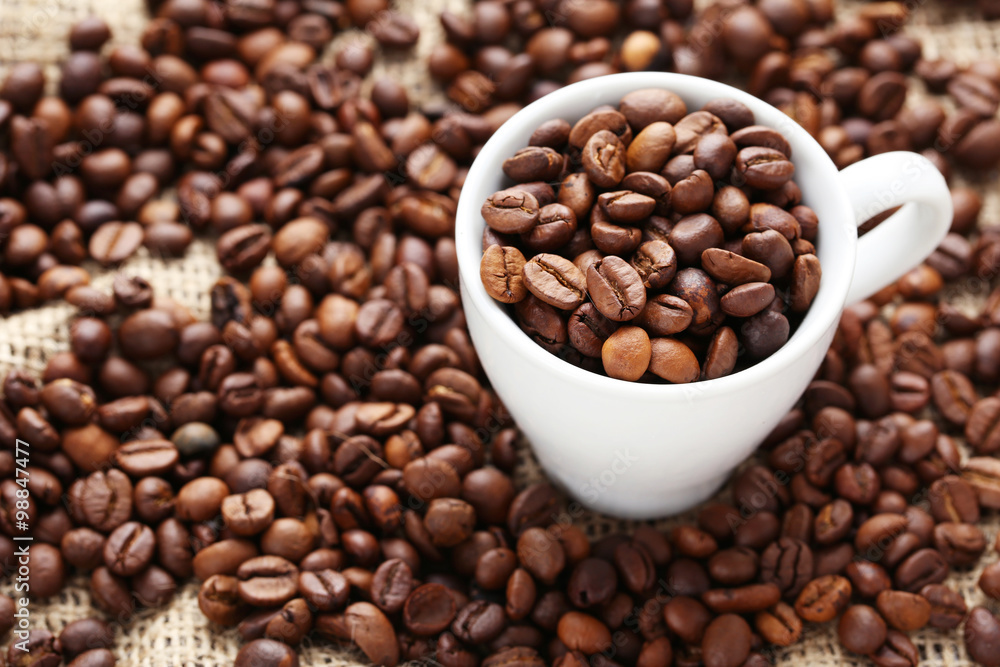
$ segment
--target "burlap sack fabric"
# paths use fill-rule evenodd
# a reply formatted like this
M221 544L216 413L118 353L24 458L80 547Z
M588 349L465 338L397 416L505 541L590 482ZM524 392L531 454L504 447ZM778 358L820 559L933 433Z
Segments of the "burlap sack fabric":
M94 13L105 18L114 32L114 43L136 42L148 16L144 0L0 0L0 78L12 62L30 60L45 64L51 85L59 73L56 64L67 52L65 36L74 21ZM241 644L235 630L222 631L210 625L197 608L197 585L187 584L167 608L145 611L121 625L115 649L120 665L148 667L207 667L230 664ZM1000 24L986 24L945 2L909 1L915 15L906 31L922 40L927 57L945 56L963 62L978 58L1000 58ZM0 377L14 366L40 373L50 355L68 348L68 329L75 309L62 302L0 319ZM212 244L196 240L183 259L162 260L141 252L118 270L147 278L157 291L187 305L198 318L206 319L209 310L208 289L221 273ZM460 12L468 10L468 0L399 0L398 7L416 17L422 28L420 43L410 53L388 57L380 56L372 76L388 75L404 82L417 102L441 95L429 78L421 58L443 34L436 16L444 9ZM868 663L844 652L837 643L835 624L808 627L802 643L773 653L778 665L859 665ZM33 625L57 632L69 621L98 613L91 603L86 578L79 578L56 599L31 604ZM922 664L956 667L972 664L959 634L925 630L911 636L921 652ZM305 641L301 654L302 665L359 665L358 656L325 643ZM976 570L953 572L947 583L961 592L970 606L988 603L975 584L982 566L997 559L992 549ZM633 524L585 512L576 520L592 537L629 529ZM983 193L986 204L981 220L984 227L1000 220L1000 197L993 175L975 184ZM949 299L975 308L989 288L970 282L949 292ZM526 449L516 477L520 485L539 479L542 474ZM94 285L109 290L114 273L91 266ZM991 515L982 526L991 545L1000 525L1000 518ZM358 30L339 35L336 41L371 39ZM664 529L685 517L660 522ZM851 12L853 2L844 4L842 11Z

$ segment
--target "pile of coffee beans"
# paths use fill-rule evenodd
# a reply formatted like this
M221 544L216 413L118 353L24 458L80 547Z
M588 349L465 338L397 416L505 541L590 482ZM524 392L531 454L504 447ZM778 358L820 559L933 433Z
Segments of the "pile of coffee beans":
M481 207L485 222L481 278L488 294L511 308L520 327L540 346L576 365L601 370L614 379L679 383L718 378L734 372L744 351L743 366L774 354L787 340L797 320L807 311L819 288L822 270L813 245L819 224L815 212L802 204L787 139L774 129L754 124L754 112L734 99L718 99L691 113L682 98L665 89L642 89L627 94L616 107L596 108L572 125L564 119L548 120L531 136L530 145L504 161L503 172L515 184L491 195Z
M889 288L846 312L826 361L801 400L722 496L688 523L665 532L645 526L589 541L549 485L514 486L517 434L483 376L464 326L452 234L456 199L472 159L493 131L522 105L568 82L628 69L663 69L741 81L811 132L840 167L888 149L922 150L950 178L953 167L980 171L1000 162L1000 66L923 60L919 43L900 32L909 13L904 2L869 3L837 21L830 0L724 0L695 13L690 0L478 1L468 17L442 13L446 42L435 46L427 65L453 104L413 108L401 84L383 78L361 93L375 54L361 42L349 42L328 61L317 58L333 33L350 24L365 27L383 49L407 49L420 36L414 22L381 0L242 2L163 0L138 44L106 48L108 26L90 18L74 28L57 95L48 95L38 66L17 64L0 86L0 313L63 297L77 308L67 351L50 355L40 376L13 369L0 384L0 561L4 578L16 573L17 511L26 512L33 541L29 594L38 600L57 595L73 572L90 576L93 602L108 622L83 618L55 634L33 628L31 657L8 648L9 665L112 665L114 627L126 633L137 608L167 604L180 583L195 577L208 627L236 626L245 643L234 664L293 667L305 637L356 646L375 664L432 659L447 667L507 664L757 666L801 637L805 623L836 623L842 646L880 666L917 665L920 655L906 634L925 626L962 633L969 656L984 665L1000 665L1000 621L987 607L969 609L946 575L973 565L991 548L977 521L1000 506L996 384L1000 379L1000 234L975 231L982 203L975 191L956 186L953 231L929 259ZM196 233L213 236L225 275L211 288L208 322L137 277L119 273L110 291L91 286L84 260L115 267L144 245L152 255L182 256ZM15 480L14 438L31 445L27 509ZM910 73L955 102L953 113L935 98L908 99ZM957 308L947 290L975 288L990 296L981 309ZM979 582L985 595L1000 596L996 567L988 567ZM13 601L0 596L0 634L14 625Z

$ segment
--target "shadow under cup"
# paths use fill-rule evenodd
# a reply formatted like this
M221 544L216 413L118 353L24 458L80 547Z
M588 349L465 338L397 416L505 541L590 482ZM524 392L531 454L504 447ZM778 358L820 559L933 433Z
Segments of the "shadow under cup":
M835 332L853 274L857 247L856 219L834 164L804 129L781 112L742 91L723 84L680 74L641 72L592 79L563 88L524 108L496 132L483 148L469 172L457 209L456 238L463 302L470 334L491 384L525 434L549 478L589 508L626 518L651 518L679 512L711 496L796 402L820 365ZM752 108L757 123L779 130L792 146L795 180L820 222L816 246L823 273L819 292L805 317L782 349L752 367L723 378L684 385L654 385L626 382L592 373L565 362L531 341L502 307L487 294L479 279L484 222L479 209L489 195L509 185L501 169L502 161L527 145L532 132L547 119L562 118L573 123L599 104L616 105L626 93L643 88L664 88L679 95L693 112L716 97L731 97Z

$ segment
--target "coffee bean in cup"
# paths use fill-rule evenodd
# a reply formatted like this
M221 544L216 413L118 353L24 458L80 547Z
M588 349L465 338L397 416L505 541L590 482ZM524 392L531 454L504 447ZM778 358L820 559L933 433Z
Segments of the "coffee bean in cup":
M817 215L801 202L787 140L776 130L753 124L753 113L736 100L717 100L690 114L682 99L668 90L641 89L628 94L617 107L597 107L572 125L562 119L548 122L569 129L560 133L539 129L530 145L504 161L502 168L510 186L491 195L481 208L485 223L481 277L486 292L505 306L523 330L546 350L573 364L617 379L658 383L682 383L722 377L750 366L780 350L811 305L821 283L821 267L815 253ZM734 132L711 110L746 120ZM632 108L652 109L639 119Z

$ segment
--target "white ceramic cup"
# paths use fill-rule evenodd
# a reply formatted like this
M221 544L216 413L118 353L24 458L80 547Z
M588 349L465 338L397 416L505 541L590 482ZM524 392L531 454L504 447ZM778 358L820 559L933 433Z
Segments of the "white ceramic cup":
M928 256L947 232L953 215L950 194L943 177L929 161L915 153L897 152L875 156L840 171L810 134L777 109L742 91L713 81L673 73L638 72L586 80L555 91L521 110L503 125L483 147L466 178L457 209L456 238L462 297L469 330L483 367L494 388L526 436L549 478L590 509L626 518L652 518L679 512L711 496L796 402L820 366L846 303L859 301L887 285ZM770 357L732 376L684 385L651 385L621 381L582 370L554 356L529 339L500 305L486 294L479 277L484 221L479 209L490 194L509 185L501 169L502 161L527 145L531 133L545 121L559 117L573 123L599 104L616 105L626 93L643 88L663 88L678 94L693 112L712 99L730 96L752 109L757 123L779 130L789 141L803 200L819 217L817 251L822 267L821 287L807 315L784 347ZM902 204L901 210L858 241L857 226L874 215Z

